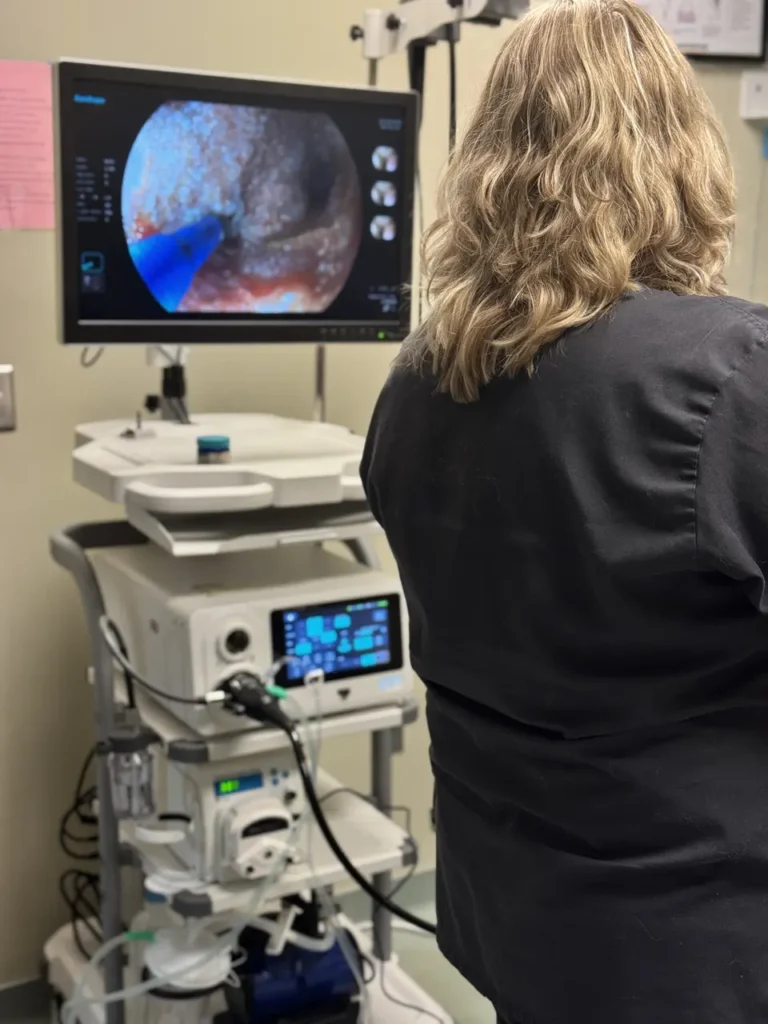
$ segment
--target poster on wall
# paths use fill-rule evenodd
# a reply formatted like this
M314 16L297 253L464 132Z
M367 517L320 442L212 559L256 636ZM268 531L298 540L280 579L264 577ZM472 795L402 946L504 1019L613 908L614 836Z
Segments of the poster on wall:
M0 60L0 230L54 229L54 136L51 68L49 64L38 62Z
M687 55L704 57L761 60L765 55L766 15L766 0L638 0L663 26Z

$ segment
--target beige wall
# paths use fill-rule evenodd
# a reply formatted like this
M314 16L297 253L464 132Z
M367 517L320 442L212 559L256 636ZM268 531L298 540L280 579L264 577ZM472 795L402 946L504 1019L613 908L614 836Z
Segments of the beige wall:
M111 351L93 371L80 370L77 352L62 350L55 341L54 242L51 233L0 233L0 359L17 367L19 430L0 437L0 779L0 914L0 984L36 974L43 939L64 918L55 883L62 866L56 845L57 821L70 793L89 734L89 700L82 681L87 654L78 597L69 579L48 561L47 538L56 525L119 514L71 483L70 454L74 424L132 412L146 391L155 387L155 374L144 368L142 351ZM347 39L348 26L360 18L368 0L3 0L0 4L0 58L46 60L69 56L354 83L364 82L365 68L358 51ZM195 351L191 367L192 405L198 409L264 410L305 417L311 413L312 359L308 347ZM747 294L752 283L755 234L766 210L757 208L763 165L759 135L737 119L738 73L710 69L701 73L728 127L738 165L740 190L739 229L731 277L734 291ZM331 351L329 417L363 432L393 349L352 346ZM434 183L447 149L446 53L432 51L422 162L427 217L431 212ZM408 751L398 764L397 798L412 803L427 865L434 854L427 824L430 790L425 732L422 724L409 733ZM463 107L471 100L506 30L468 29L460 51L460 99ZM358 784L365 764L364 742L355 740L331 751L330 768ZM405 86L404 61L395 58L382 69L382 85ZM768 253L758 252L757 295L768 298Z

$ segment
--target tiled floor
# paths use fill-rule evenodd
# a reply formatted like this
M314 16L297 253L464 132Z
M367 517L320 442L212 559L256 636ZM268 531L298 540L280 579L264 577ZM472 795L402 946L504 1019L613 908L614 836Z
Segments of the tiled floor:
M495 1024L495 1017L490 1007L446 962L430 937L397 930L394 935L396 952L403 966L424 989L436 998L453 1017L456 1024ZM34 984L0 993L0 1023L5 1024L49 1024L50 1018L46 994L41 984ZM434 916L434 907L411 898L402 900L413 912L429 918ZM359 905L356 900L348 908L351 917L359 919L361 915L354 912ZM424 886L420 885L420 891L414 890L413 896L424 896Z

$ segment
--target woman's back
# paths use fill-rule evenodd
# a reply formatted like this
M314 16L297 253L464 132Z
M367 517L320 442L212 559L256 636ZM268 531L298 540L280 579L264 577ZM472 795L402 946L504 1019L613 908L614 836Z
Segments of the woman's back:
M413 667L429 685L429 713L438 796L441 942L446 953L507 1017L528 1024L753 1024L768 1018L768 628L765 580L768 564L768 309L735 300L642 289L621 299L610 313L541 352L533 376L499 377L481 389L479 401L463 405L438 392L435 378L404 365L394 371L374 415L363 472L369 498L395 553L409 603Z

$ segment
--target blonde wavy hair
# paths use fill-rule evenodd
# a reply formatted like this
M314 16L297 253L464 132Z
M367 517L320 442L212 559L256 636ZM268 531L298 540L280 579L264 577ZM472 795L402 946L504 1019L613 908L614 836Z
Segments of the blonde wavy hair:
M425 234L423 254L429 312L405 358L431 365L443 389L461 402L476 399L480 387L495 376L533 369L538 352L569 329L584 325L608 311L622 294L643 286L686 294L716 295L724 291L723 267L730 249L734 210L733 174L727 148L713 108L684 57L654 19L634 0L556 0L522 18L499 54L465 134L448 165L439 193L438 217Z

